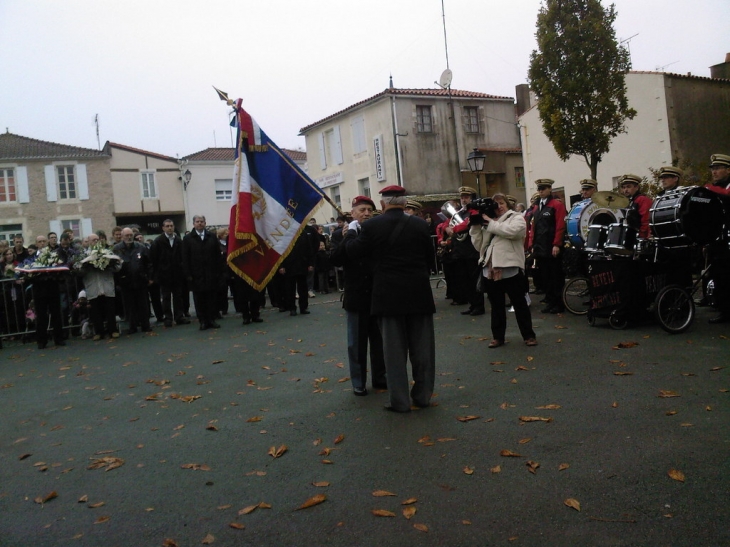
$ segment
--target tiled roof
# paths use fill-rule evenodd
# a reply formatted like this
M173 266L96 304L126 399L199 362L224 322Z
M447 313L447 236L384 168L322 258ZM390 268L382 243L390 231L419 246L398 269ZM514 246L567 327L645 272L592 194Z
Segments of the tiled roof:
M488 147L479 147L478 150L484 152L500 152L508 154L521 154L523 149L519 148L510 148Z
M183 159L191 161L223 161L232 162L234 159L234 148L207 148L207 149L185 156ZM307 157L306 152L302 151L287 149L282 149L282 151L290 157L294 161L306 161Z
M13 134L7 132L0 135L0 160L35 159L83 158L101 158L109 156L103 151L78 147L34 139Z
M705 81L711 81L715 82L726 83L730 82L730 79L718 78L714 78L702 76L698 76L690 74L682 74L667 72L645 71L629 71L630 74L661 74L669 77L681 79L691 79Z
M426 97L445 98L452 97L466 99L482 99L503 100L515 101L510 97L492 95L484 93L453 89L449 90L440 88L436 89L406 89L386 88L385 90L369 98L354 104L348 107L300 129L300 135L312 128L320 124L336 117L348 111L356 108L370 102L374 102L384 97L389 96Z
M170 161L177 162L177 159L169 156L132 147L109 141L108 140L104 148L112 147L148 156Z
M203 150L183 157L184 160L195 161L223 161L232 162L235 158L235 149L231 147L229 148L208 148Z

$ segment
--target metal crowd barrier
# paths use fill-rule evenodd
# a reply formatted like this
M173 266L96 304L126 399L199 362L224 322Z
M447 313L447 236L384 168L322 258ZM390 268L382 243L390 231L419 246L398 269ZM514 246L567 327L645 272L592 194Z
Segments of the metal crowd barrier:
M21 338L24 342L33 338L37 328L32 292L32 278L20 279L6 278L0 280L0 337L5 338L12 337ZM59 295L61 307L63 326L65 330L80 329L81 325L72 321L72 314L73 304L78 298L78 293L84 287L80 278L69 273L59 277Z

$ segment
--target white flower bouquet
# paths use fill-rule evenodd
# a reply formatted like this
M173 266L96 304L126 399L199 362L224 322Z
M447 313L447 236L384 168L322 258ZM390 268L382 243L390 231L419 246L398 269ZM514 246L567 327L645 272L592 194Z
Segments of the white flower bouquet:
M111 250L99 244L97 244L87 249L80 259L75 262L75 267L80 269L84 264L99 270L106 270L114 265L113 262L122 260L119 256L115 255Z
M68 271L69 269L62 258L59 256L58 249L52 249L48 247L44 247L43 249L39 250L35 256L26 260L16 268L16 272L28 275L32 275L42 273L59 272Z

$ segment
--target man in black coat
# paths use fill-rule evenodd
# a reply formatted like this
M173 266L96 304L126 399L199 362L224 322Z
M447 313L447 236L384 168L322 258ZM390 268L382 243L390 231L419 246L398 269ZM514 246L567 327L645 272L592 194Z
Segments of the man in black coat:
M183 314L183 285L184 281L182 267L182 240L175 232L174 222L170 219L165 219L162 226L164 232L154 240L150 248L150 254L155 280L160 288L164 317L164 327L172 327L173 319L177 325L191 323Z
M344 267L345 277L343 306L347 314L347 339L350 374L354 394L358 396L366 396L368 340L370 341L370 354L372 385L374 389L387 389L382 337L375 316L370 315L373 273L371 261L366 259L356 260L349 258L346 252L346 244L340 244L331 254L332 265ZM370 219L375 208L374 203L368 196L356 196L352 203L352 218L360 224ZM343 242L356 238L358 233L357 229L347 231Z
M385 409L397 412L410 412L411 398L417 407L428 407L433 392L435 376L435 342L433 320L435 309L430 283L428 264L432 246L427 224L422 219L403 213L406 202L405 189L399 186L389 186L380 191L384 213L365 222L357 238L350 238L344 243L348 257L355 260L368 259L372 262L374 274L371 307L371 313L377 317L382 335L390 403ZM414 385L409 394L407 362L410 356ZM350 225L350 231L357 230L359 223L354 220Z
M310 271L314 271L314 253L305 229L299 235L291 251L281 264L278 272L285 277L285 293L284 298L285 308L289 310L291 316L297 316L297 293L300 313L305 315L311 313L308 309L308 297L307 276Z
M184 274L193 293L194 304L200 325L200 330L206 330L210 328L221 328L214 320L216 312L216 292L222 282L222 277L219 244L216 235L206 229L206 218L201 215L195 215L193 219L194 229L183 238L182 253Z
M135 334L140 326L143 332L151 331L149 316L148 299L148 287L152 282L152 266L149 257L149 252L145 245L134 241L134 231L130 228L123 228L122 233L122 242L113 247L113 252L122 259L122 267L117 276L118 283L121 288L126 318L129 326L128 334Z

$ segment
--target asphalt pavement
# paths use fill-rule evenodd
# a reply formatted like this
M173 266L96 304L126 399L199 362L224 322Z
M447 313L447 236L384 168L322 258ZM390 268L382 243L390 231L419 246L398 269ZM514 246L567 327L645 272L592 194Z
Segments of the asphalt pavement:
M599 319L593 328L583 316L540 314L537 302L531 305L539 346L526 348L509 313L507 345L489 350L489 316L462 317L437 288L436 299L437 381L432 407L401 415L383 411L387 392L353 396L346 360L345 320L338 294L318 295L310 304L311 315L294 317L265 308L264 323L242 326L240 316L227 315L219 330L199 331L194 324L97 342L72 338L66 347L39 349L11 341L0 353L0 547L76 546L80 547L229 545L274 546L730 546L730 364L726 326L706 324L711 311L701 308L689 332L670 336L651 320L621 332Z

